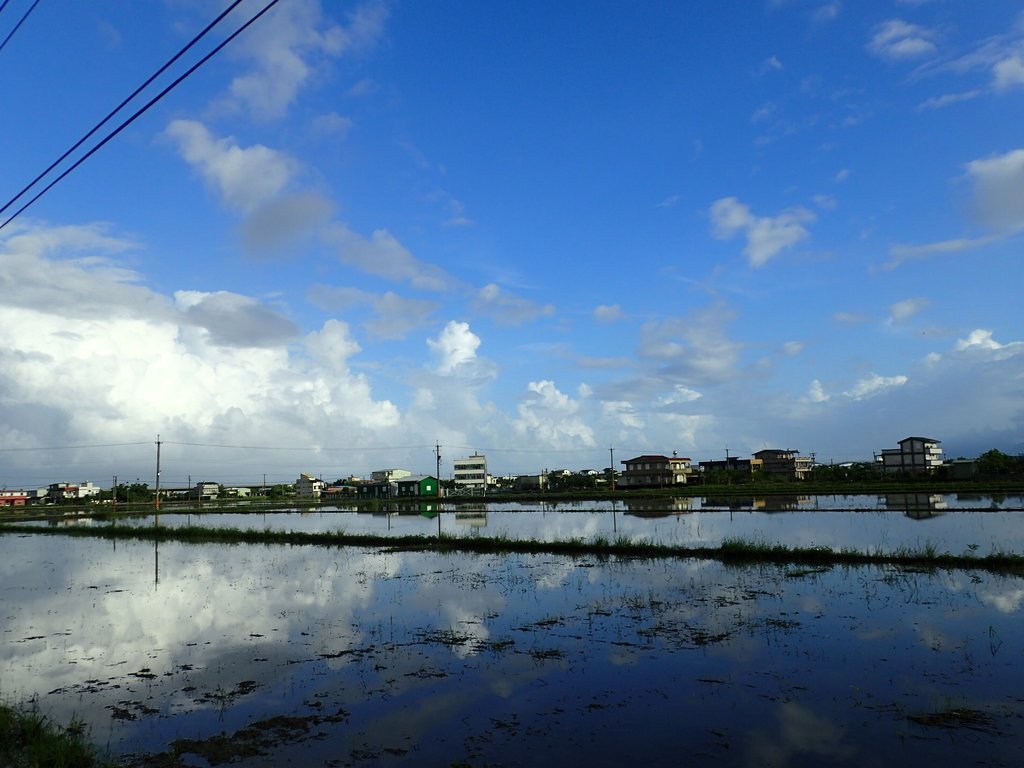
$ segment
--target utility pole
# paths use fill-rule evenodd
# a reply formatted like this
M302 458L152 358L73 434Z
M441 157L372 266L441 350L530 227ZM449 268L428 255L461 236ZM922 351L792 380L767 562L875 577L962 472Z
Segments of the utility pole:
M111 511L116 513L117 493L117 477L115 474L112 479L112 504Z
M155 499L155 508L158 513L160 509L160 478L161 472L160 461L161 443L160 436L158 433L156 444L157 451L156 458L156 476Z
M437 442L435 446L436 464L436 476L438 496L439 498L441 495L441 489L440 482L441 484L440 471L440 464L441 458L439 442Z
M615 481L614 449L610 445L609 449L610 455L610 488L613 493L616 490Z

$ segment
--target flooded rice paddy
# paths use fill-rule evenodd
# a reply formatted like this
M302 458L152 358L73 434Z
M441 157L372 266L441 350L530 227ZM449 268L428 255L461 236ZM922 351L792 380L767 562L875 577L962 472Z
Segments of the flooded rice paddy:
M1024 743L1024 576L979 571L869 567L729 566L709 559L624 559L595 556L439 553L355 547L182 544L7 534L0 536L1 696L6 701L32 701L59 721L84 720L93 741L136 765L242 766L567 765L868 766L1019 765ZM1012 510L947 510L923 520L887 510L799 512L800 519L844 513L842 546L858 525L896 539L898 525L931 527L964 514L980 519L969 535L983 548L982 532L1011 550ZM695 514L650 518L627 514L619 510L560 512L487 509L485 526L465 524L468 536L509 516L564 537L542 522L557 513L573 531L576 516L616 517L615 525L687 526ZM709 516L786 521L786 513L704 509ZM414 524L451 531L458 525L452 511ZM400 525L404 516L363 516L377 525ZM772 533L795 545L801 525ZM328 527L330 512L302 518ZM257 516L226 515L231 526Z
M997 497L959 494L899 494L880 495L782 496L721 499L690 497L616 501L450 504L431 502L383 502L376 508L326 506L304 511L296 508L250 513L244 505L227 510L147 515L119 521L140 526L198 526L262 531L331 532L385 536L436 536L497 537L548 542L567 541L624 540L690 548L713 548L730 539L793 547L848 548L876 555L904 549L983 555L999 552L1024 553L1024 496ZM38 525L105 525L101 522L79 516L39 521Z

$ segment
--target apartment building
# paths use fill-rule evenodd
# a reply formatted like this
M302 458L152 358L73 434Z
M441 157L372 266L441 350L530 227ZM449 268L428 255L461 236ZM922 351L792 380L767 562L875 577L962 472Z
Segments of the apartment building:
M456 490L467 492L485 492L489 482L489 478L487 469L486 456L474 452L472 456L454 460L453 465L453 477Z

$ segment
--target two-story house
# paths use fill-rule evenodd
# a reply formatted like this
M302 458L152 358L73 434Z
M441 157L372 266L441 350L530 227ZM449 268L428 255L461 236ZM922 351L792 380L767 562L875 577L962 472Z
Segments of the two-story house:
M637 488L657 488L685 484L691 471L691 459L687 457L656 455L643 455L623 461L624 468L616 484L622 489Z
M28 494L23 490L0 490L0 507L9 506L25 506L29 500Z
M789 479L804 480L813 468L813 458L799 455L799 451L794 449L764 449L753 454L753 466L768 476L784 477Z

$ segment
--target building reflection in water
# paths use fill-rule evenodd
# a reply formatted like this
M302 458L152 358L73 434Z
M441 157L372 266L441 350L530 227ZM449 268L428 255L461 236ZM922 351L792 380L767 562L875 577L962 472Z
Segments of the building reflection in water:
M915 519L928 519L946 511L947 505L945 498L942 494L912 493L894 493L884 495L885 506L888 510L897 511L903 511L906 516Z
M704 497L702 507L704 509L723 509L733 511L744 511L753 509L755 502L754 496L726 496L722 497L712 496Z
M752 506L754 510L768 513L784 511L805 510L815 505L817 497L808 495L773 495L764 497L754 497Z
M623 500L624 510L627 515L645 518L656 518L687 514L693 511L694 499L687 497L677 498Z
M485 505L460 505L458 509L455 513L455 524L469 526L477 529L486 527L487 523L487 510Z

